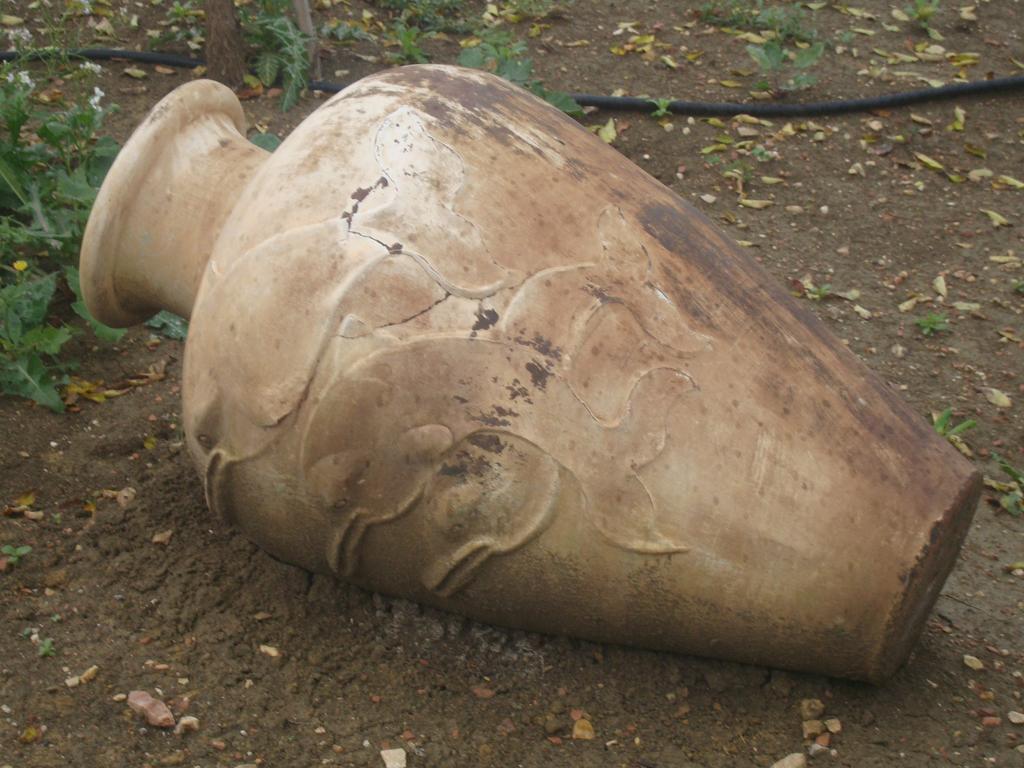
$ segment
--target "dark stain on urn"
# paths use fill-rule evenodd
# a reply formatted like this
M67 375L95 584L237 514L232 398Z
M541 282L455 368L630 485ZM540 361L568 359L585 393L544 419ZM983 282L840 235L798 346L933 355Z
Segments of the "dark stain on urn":
M824 388L844 404L849 412L870 434L896 440L894 420L904 427L899 437L907 446L908 454L934 444L934 433L923 419L917 418L896 395L877 378L860 369L851 352L841 348L825 326L812 314L798 305L772 277L736 252L736 247L722 235L698 212L679 201L650 203L639 210L636 220L672 256L691 265L735 311L719 310L719 316L737 315L746 319L745 327L782 356L807 367ZM799 329L807 335L799 344L779 343L784 335ZM671 287L677 293L685 290L678 279L670 279ZM849 383L861 378L866 384L851 391ZM834 414L821 413L824 423L834 424ZM848 449L851 459L862 452L856 446ZM860 400L868 395L876 402L870 403ZM688 303L685 294L679 297L683 306ZM672 277L669 266L665 271Z
M518 344L532 348L548 359L557 361L561 359L561 350L550 341L539 334L535 334L533 338L529 339L522 337L517 337L513 340Z
M506 446L496 434L484 432L479 432L468 437L468 441L472 444L482 449L491 453L500 454Z
M499 318L498 313L493 309L484 309L476 313L476 321L472 327L473 331L485 330L496 324Z
M373 187L368 187L364 188L357 188L351 195L351 199L352 199L358 202L362 202L369 195L373 189Z
M552 373L535 360L531 360L525 366L535 387L543 391L546 387L547 381Z

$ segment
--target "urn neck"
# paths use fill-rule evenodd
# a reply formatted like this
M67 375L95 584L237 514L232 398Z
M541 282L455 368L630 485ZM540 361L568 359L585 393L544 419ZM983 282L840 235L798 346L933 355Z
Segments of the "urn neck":
M213 81L199 80L180 87L158 103L123 148L103 184L89 218L81 251L80 265L83 296L92 314L105 324L120 327L136 324L163 309L188 318L211 252L240 195L269 154L245 138L245 118L239 102L231 90Z

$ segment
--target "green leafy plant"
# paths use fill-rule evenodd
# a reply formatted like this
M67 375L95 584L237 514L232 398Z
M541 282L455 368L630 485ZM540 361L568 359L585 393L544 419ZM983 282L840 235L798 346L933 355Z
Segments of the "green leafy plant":
M344 43L363 41L375 41L375 36L359 26L353 25L336 18L333 18L321 26L319 32L321 37L332 39Z
M387 54L388 59L393 63L404 64L426 63L430 60L420 46L420 42L426 35L417 26L407 26L404 21L399 20L390 28L389 44L397 46L398 50Z
M468 27L462 16L464 5L463 0L379 0L379 5L388 10L396 12L403 24L417 28L424 32L454 32L459 33L467 31Z
M547 89L537 80L533 78L533 64L531 59L524 57L527 49L525 44L513 38L510 33L500 30L489 30L481 36L481 42L477 45L463 50L458 59L460 65L489 71L509 81L526 89L570 115L582 117L583 111L579 104L566 93Z
M26 279L0 288L0 388L4 393L28 398L55 411L63 410L63 403L56 387L66 383L65 366L58 359L63 346L71 337L71 331L65 326L54 326L46 322L47 311L56 288L56 274L52 274Z
M176 340L183 340L187 337L188 329L188 322L184 319L166 310L162 310L144 323L146 326L155 330L162 335L168 338Z
M87 320L99 339L117 339L121 332L106 327L91 317L81 301L77 272L74 268L82 235L99 186L118 150L117 142L98 135L109 109L102 105L103 92L95 87L91 95L58 107L46 107L32 97L36 86L31 73L11 64L0 68L0 393L26 397L57 411L64 409L57 387L64 383L71 364L61 360L62 349L73 333L69 327L50 321L50 307L57 297L69 293L76 296L71 308ZM74 69L68 77L90 77L96 66L88 63ZM65 59L56 63L64 70L73 65Z
M668 98L658 98L656 99L651 99L650 102L654 106L654 110L651 114L652 117L659 118L669 116L672 114L669 109L672 99Z
M1003 472L1010 478L1011 482L1007 483L990 481L986 478L986 483L1002 493L999 499L1000 507L1014 517L1020 517L1024 512L1024 473L1013 466L1000 455L994 453L993 456Z
M1024 280L1014 280L1011 287L1013 291L1019 294L1024 294Z
M4 556L9 566L16 566L20 560L32 552L32 546L24 545L17 546L8 544L0 547L0 556Z
M252 62L257 76L264 86L271 87L280 77L282 86L281 109L286 111L293 107L309 81L309 39L287 14L290 3L286 0L259 0L251 6L244 6L239 9L240 20L247 43L257 50Z
M910 20L915 21L928 35L934 39L943 39L931 25L932 21L940 6L940 0L913 0L913 2L904 8L904 13L908 16Z
M777 94L783 92L804 90L818 81L814 75L802 71L812 67L819 61L824 51L824 44L819 42L793 52L785 48L776 40L770 40L761 45L750 44L746 46L748 54L758 66L764 79L757 84L756 88Z
M39 657L50 657L56 655L56 649L53 638L46 638L40 640L37 646L37 652Z
M966 419L955 425L952 422L952 417L953 409L949 407L940 412L932 415L933 423L933 427L938 434L947 438L956 437L967 431L976 427L978 423L972 419Z
M921 318L916 319L915 323L921 331L924 336L931 336L940 332L949 331L950 327L946 316L941 314L931 313Z
M175 0L166 11L164 19L157 22L158 28L147 32L150 48L162 48L175 43L183 44L193 51L201 51L204 41L204 29L205 11L197 6L197 0Z
M807 14L796 4L768 5L762 0L756 0L752 3L748 0L713 0L702 5L698 13L700 20L715 26L766 33L779 42L784 43L788 41L811 42L818 36L815 30L806 26Z

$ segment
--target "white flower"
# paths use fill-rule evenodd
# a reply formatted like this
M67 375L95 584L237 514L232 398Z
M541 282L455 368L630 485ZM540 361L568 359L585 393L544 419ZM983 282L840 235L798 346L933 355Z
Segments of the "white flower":
M19 44L30 44L32 41L32 34L27 28L21 27L7 30L8 37L11 43L17 48Z
M100 102L102 98L105 94L100 88L94 87L93 95L89 100L89 104L92 109L96 110L100 109Z
M102 67L94 62L90 61L85 61L80 65L80 69L95 74L102 72Z
M24 86L26 86L28 90L32 90L35 84L27 72L23 70L16 72L18 73L9 72L6 77L7 83L13 83L17 82Z

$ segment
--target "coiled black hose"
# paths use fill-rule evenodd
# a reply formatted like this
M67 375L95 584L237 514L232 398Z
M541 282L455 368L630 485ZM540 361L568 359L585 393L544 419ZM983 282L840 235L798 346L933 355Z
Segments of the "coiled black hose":
M744 114L762 118L834 115L910 106L915 104L971 96L995 95L1024 89L1024 75L960 83L863 98L796 103L762 102L740 103L723 103L675 100L668 102L666 110L678 115L727 117ZM58 55L93 60L119 59L178 68L192 69L204 64L202 60L167 53L101 48L66 50L43 49L25 53L0 51L0 61L41 60ZM581 106L608 110L650 112L653 99L585 94L569 94ZM338 93L346 84L312 80L308 87L327 93Z

